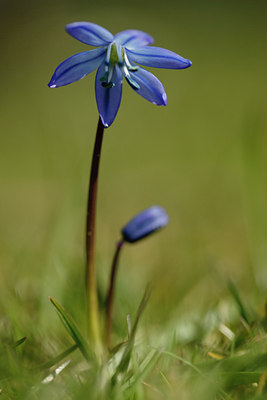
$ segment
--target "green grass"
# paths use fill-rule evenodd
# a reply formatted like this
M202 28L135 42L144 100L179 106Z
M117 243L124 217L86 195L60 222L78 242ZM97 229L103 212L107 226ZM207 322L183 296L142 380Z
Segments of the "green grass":
M237 287L231 282L229 294L207 310L200 312L185 312L178 318L173 318L163 328L139 321L137 336L135 336L138 321L145 303L140 306L136 321L129 333L129 340L126 335L124 341L106 356L100 367L87 349L81 333L76 334L77 328L69 318L64 317L65 311L53 301L58 311L63 317L69 336L64 336L64 330L56 336L51 332L49 337L44 337L38 344L36 335L13 343L10 336L1 344L1 394L4 399L17 398L29 399L60 398L82 399L86 396L91 399L158 399L171 398L194 399L197 392L199 399L261 399L266 395L267 351L267 315L260 316L244 303ZM58 354L60 348L65 350ZM64 339L60 344L59 337Z
M199 400L236 399L266 399L267 359L266 272L267 204L266 67L266 7L258 2L151 2L112 2L58 1L36 2L28 0L0 3L1 62L0 67L1 91L0 106L1 122L0 145L0 389L2 399L144 399ZM168 107L157 108L145 101L124 85L122 102L115 124L106 132L100 171L96 258L100 303L102 315L112 256L122 227L133 215L151 205L158 204L166 208L170 216L170 225L155 236L133 246L125 246L121 256L115 301L115 316L112 340L114 350L101 368L96 364L86 337L84 278L84 240L85 210L90 162L97 119L92 76L65 88L49 91L47 84L56 65L69 56L87 48L64 33L64 24L76 20L91 20L116 32L130 27L145 30L155 37L155 44L178 52L193 61L193 67L184 71L153 70L162 81L168 95ZM147 283L152 283L151 295L139 320L134 337L130 335L129 320L133 326ZM50 301L50 296L66 309L68 323L75 322L75 330L66 330Z

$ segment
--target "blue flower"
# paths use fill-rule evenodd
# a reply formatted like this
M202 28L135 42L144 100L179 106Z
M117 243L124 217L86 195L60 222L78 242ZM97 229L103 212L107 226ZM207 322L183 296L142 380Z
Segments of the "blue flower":
M166 212L162 207L157 206L153 206L143 211L134 217L122 230L122 234L124 241L132 243L137 241L145 237L166 226L169 222L169 218Z
M81 79L96 69L97 69L95 84L96 99L99 113L103 124L106 127L110 126L114 120L118 111L120 105L122 90L122 77L124 76L129 85L140 95L154 104L159 105L167 105L167 97L163 86L159 80L151 73L142 68L138 64L151 67L174 69L183 69L191 66L191 61L182 57L171 51L164 49L147 45L153 43L153 38L146 33L138 30L126 30L119 33L114 36L109 31L102 27L93 23L85 22L76 22L66 25L66 31L76 39L88 45L94 46L98 48L76 54L62 62L56 69L48 86L52 88L63 86L72 83Z

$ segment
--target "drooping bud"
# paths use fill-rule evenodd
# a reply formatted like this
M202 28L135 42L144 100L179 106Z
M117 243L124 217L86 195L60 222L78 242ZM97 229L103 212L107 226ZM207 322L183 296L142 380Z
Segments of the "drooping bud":
M153 206L143 211L137 215L131 220L128 223L122 230L122 235L125 242L133 243L149 235L166 226L169 222L169 218L166 212L162 207L157 206Z

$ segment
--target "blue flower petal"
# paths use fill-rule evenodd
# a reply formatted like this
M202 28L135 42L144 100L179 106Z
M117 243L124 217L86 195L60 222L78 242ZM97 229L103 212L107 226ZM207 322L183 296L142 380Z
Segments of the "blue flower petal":
M122 92L122 74L119 67L115 66L111 81L115 85L111 88L103 87L101 79L105 74L105 63L102 63L98 70L96 75L95 86L96 98L98 110L103 124L105 128L110 126L114 120L118 111L120 105Z
M142 31L138 30L125 30L115 35L114 40L118 43L127 48L131 48L143 46L154 43L154 39L148 34Z
M140 88L134 91L144 98L153 103L153 104L165 106L167 103L167 96L164 88L161 82L151 73L140 67L136 72L130 72L130 75L133 81L134 81L138 84Z
M142 65L150 67L164 68L171 69L183 69L191 66L192 64L190 60L186 59L175 53L169 50L157 47L150 46L152 47L142 47L134 49L127 49L127 54L130 60L132 60Z
M114 36L106 29L96 24L87 22L74 22L66 25L66 31L72 36L76 39L86 44L93 46L101 46L109 44L113 39Z
M153 206L143 211L134 217L122 230L122 235L124 240L128 242L133 243L145 237L166 226L169 222L169 218L166 212L162 207L157 206Z
M97 68L101 63L105 57L105 48L101 48L93 50L79 53L67 59L60 64L56 69L48 85L51 88L58 87L70 84L83 78Z

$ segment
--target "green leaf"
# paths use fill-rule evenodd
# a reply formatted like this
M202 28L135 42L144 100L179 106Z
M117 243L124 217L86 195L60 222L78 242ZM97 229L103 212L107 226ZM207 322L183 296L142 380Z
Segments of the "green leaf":
M79 345L75 344L64 351L57 356L55 357L51 360L47 362L39 367L37 368L41 370L45 369L48 369L54 366L60 362L66 357L78 348L78 346Z
M257 382L258 383L263 373L266 373L267 369L267 352L262 354L247 354L240 356L226 358L220 361L212 361L201 366L201 370L204 375L210 378L215 382L226 390L242 385L253 384L251 383Z
M126 389L128 390L132 390L139 384L143 382L146 377L153 368L157 362L161 354L161 350L154 350L147 355L147 356L139 366L136 366L136 370L134 374L125 384Z
M230 357L217 361L213 360L197 366L203 371L215 370L223 372L231 372L229 371L236 372L265 372L267 369L267 353L258 354L247 354L239 356Z
M135 321L132 329L130 333L129 339L123 354L120 362L114 375L112 379L113 381L116 380L118 374L126 370L129 364L132 351L134 344L135 337L139 321L149 299L151 292L151 288L147 287L138 309Z
M162 351L162 354L169 356L180 361L184 364L188 366L201 375L202 375L201 370L198 368L193 364L189 361L171 352L166 351Z
M24 343L27 339L27 337L24 337L15 342L13 347L15 347L15 348L19 346Z
M240 314L243 319L245 320L248 325L250 325L252 318L250 314L247 310L242 300L241 299L239 292L235 284L232 280L229 280L228 282L228 286L231 293L239 309Z
M94 357L92 352L89 347L87 340L83 336L75 323L72 318L58 302L52 298L50 296L50 300L55 308L62 322L66 329L73 339L83 355L87 361L92 360Z
M262 372L253 372L242 371L238 372L228 372L230 373L225 372L221 374L220 379L224 380L224 385L225 389L229 389L237 386L251 384L256 382L256 384L259 380L262 374Z

